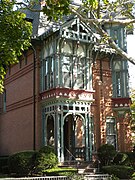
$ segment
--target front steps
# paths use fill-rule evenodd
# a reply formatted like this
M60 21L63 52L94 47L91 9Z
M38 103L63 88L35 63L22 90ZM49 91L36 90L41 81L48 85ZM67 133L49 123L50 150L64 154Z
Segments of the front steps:
M61 167L70 167L77 168L78 172L78 174L83 176L84 178L84 180L106 180L111 179L110 175L106 174L102 174L99 170L99 168L94 167L93 162L87 162L71 161L69 162L70 161L64 162L63 166L62 164Z

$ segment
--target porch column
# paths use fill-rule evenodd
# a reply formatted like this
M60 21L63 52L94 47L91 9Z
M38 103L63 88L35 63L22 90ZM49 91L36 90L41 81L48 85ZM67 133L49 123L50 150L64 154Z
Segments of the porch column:
M61 111L60 125L60 133L61 147L61 162L64 162L64 139L63 141L64 134L63 130L64 124L63 114Z
M86 158L85 156L86 161L89 161L89 128L88 130L89 126L89 120L87 114L85 114L85 149L86 153L85 154Z
M92 160L92 148L93 144L92 139L92 118L88 113L88 118L89 132L89 145L88 143L89 147L89 160Z
M59 163L60 162L64 162L64 154L63 139L63 113L59 110L59 106L58 105L57 110L55 116L56 116L56 120L55 124L56 122L55 131L55 138L56 136L55 140L56 146L55 146L57 153Z
M61 144L60 139L60 113L59 115L58 111L56 111L55 116L56 117L55 120L55 125L56 123L55 130L55 147L57 152L58 162L62 161L61 160L61 156L60 153L61 155L60 150L60 146L61 148L60 142Z
M46 138L47 140L46 133L46 129L47 131L46 124L47 124L46 121L46 115L43 107L42 112L42 144L43 146L47 145L47 141Z

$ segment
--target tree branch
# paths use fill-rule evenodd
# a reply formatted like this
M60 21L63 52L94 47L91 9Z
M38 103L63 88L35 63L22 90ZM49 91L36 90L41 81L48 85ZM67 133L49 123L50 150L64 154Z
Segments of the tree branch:
M122 59L127 59L128 60L133 64L135 65L135 59L130 56L117 45L114 41L108 34L109 33L105 32L102 28L98 28L100 27L96 24L94 24L95 27L98 33L103 37L104 37L110 46L111 48L115 49L118 54L124 58Z
M79 17L80 20L86 23L98 23L105 24L105 23L109 24L113 24L117 23L115 24L119 23L118 24L126 26L132 23L135 23L135 18L133 19L98 19L94 18L96 19L91 19L83 17L79 12L72 7L72 5L70 5L70 11Z
M27 9L33 12L42 12L42 8L41 10L39 9L34 9L32 5L31 6L26 4L27 3L21 2L17 2L14 4L21 6L25 6L21 9Z

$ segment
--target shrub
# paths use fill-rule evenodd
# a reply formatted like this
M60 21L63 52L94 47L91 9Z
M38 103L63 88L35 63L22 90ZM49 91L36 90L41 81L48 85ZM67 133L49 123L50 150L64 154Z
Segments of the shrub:
M58 165L58 160L53 148L48 146L46 146L42 148L35 154L34 154L33 158L32 158L34 166L33 168L33 172L37 174L43 174L43 173L46 169L50 169L54 167L56 167L57 163Z
M100 146L97 152L98 157L101 163L101 166L109 165L114 158L117 153L113 145L107 144L103 144L105 145Z
M29 174L31 170L30 168L31 166L30 164L32 156L34 156L32 155L36 153L33 151L25 151L23 152L19 152L14 154L10 156L8 162L9 172L14 174L18 176L24 176Z
M132 180L135 180L135 171L132 175Z
M111 175L113 175L121 179L127 179L131 178L134 171L135 170L131 167L129 166L113 165L111 166L104 166L102 167L102 171L105 173L107 173Z
M129 165L129 158L127 154L125 153L117 153L117 154L114 158L113 163L117 165Z
M129 161L131 166L135 169L135 152L126 152L127 156L128 154Z
M55 154L55 152L54 147L50 146L43 146L39 151L40 153L44 153L47 154L51 153L51 152Z

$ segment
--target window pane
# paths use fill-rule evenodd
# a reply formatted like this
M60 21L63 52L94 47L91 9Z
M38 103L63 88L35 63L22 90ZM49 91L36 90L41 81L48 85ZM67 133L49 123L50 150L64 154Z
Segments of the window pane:
M63 85L66 87L71 87L71 76L69 72L64 72L63 75Z
M62 59L62 78L63 86L67 87L71 87L71 71L70 58L72 57L67 56L63 56Z
M110 135L115 134L115 124L113 123L107 123L107 135Z
M114 40L117 45L118 43L118 31L116 30L114 30Z
M85 77L84 71L84 67L85 69L84 64L84 59L82 59L75 57L77 58L74 57L73 72L73 87L76 88L83 89L84 87L84 75Z
M106 121L106 142L109 144L115 145L113 146L116 147L116 124L114 123L116 123L114 118L107 118Z
M116 88L117 96L120 97L121 95L121 77L120 72L116 72Z
M116 136L114 135L110 136L107 136L107 144L110 144L114 146L115 148L116 146Z

